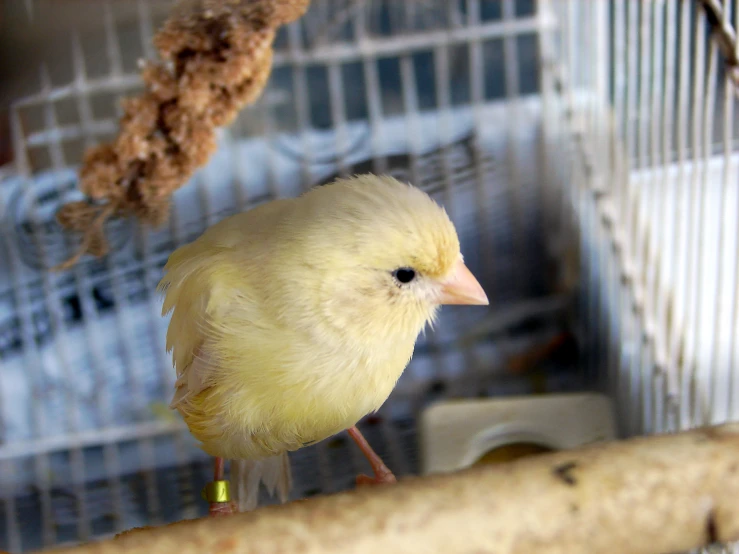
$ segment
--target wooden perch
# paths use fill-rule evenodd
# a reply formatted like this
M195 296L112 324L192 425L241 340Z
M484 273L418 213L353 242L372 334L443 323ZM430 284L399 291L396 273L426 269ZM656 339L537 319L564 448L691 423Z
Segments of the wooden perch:
M397 485L371 487L225 517L181 522L160 528L130 531L108 541L54 552L102 554L227 553L337 553L370 554L398 552L432 554L490 553L503 554L654 554L683 551L712 543L739 540L739 423L670 435L646 437L533 457L498 466L480 466L455 474L401 480Z

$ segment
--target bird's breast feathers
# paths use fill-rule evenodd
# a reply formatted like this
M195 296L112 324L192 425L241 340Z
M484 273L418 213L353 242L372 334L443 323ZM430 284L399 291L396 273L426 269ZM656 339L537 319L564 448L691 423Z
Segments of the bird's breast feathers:
M217 327L223 330L205 341L194 364L208 364L207 368L189 368L209 376L210 386L178 407L195 435L210 453L230 457L255 457L299 448L304 444L322 440L353 425L362 417L378 409L390 394L413 353L413 341L387 345L386 349L366 348L356 345L344 345L328 339L276 325L265 317L259 325L231 322Z

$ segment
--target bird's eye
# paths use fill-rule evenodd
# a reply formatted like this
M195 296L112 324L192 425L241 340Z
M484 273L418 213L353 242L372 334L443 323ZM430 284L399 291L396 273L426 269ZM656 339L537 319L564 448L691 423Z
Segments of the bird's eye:
M410 268L399 268L392 272L395 279L399 282L403 284L409 283L415 279L416 273L414 269Z

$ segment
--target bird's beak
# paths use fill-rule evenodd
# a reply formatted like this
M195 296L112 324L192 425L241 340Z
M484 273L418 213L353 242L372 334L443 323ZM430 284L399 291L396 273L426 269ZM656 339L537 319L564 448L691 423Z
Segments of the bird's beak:
M449 277L442 282L441 293L439 300L439 304L452 305L488 305L489 303L487 296L479 283L460 258L455 265Z

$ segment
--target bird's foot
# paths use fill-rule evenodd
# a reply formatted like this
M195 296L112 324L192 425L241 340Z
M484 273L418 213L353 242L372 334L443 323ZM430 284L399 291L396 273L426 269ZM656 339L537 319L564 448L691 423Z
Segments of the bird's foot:
M380 472L375 475L375 477L371 477L363 474L359 475L356 479L356 484L358 487L362 486L369 485L392 484L397 482L397 480L393 473L389 471Z
M397 480L391 470L387 467L379 456L374 451L355 425L347 430L348 433L358 446L368 460L375 476L374 478L364 475L357 476L356 482L357 486L376 484L387 484L396 483Z
M214 480L206 484L201 493L202 498L209 503L209 515L213 517L225 515L230 515L238 511L236 504L231 498L230 491L230 482L224 479L224 458L215 458L215 463Z
M211 502L209 505L209 517L215 517L227 515L230 515L237 512L237 510L234 502L230 501L226 502Z

